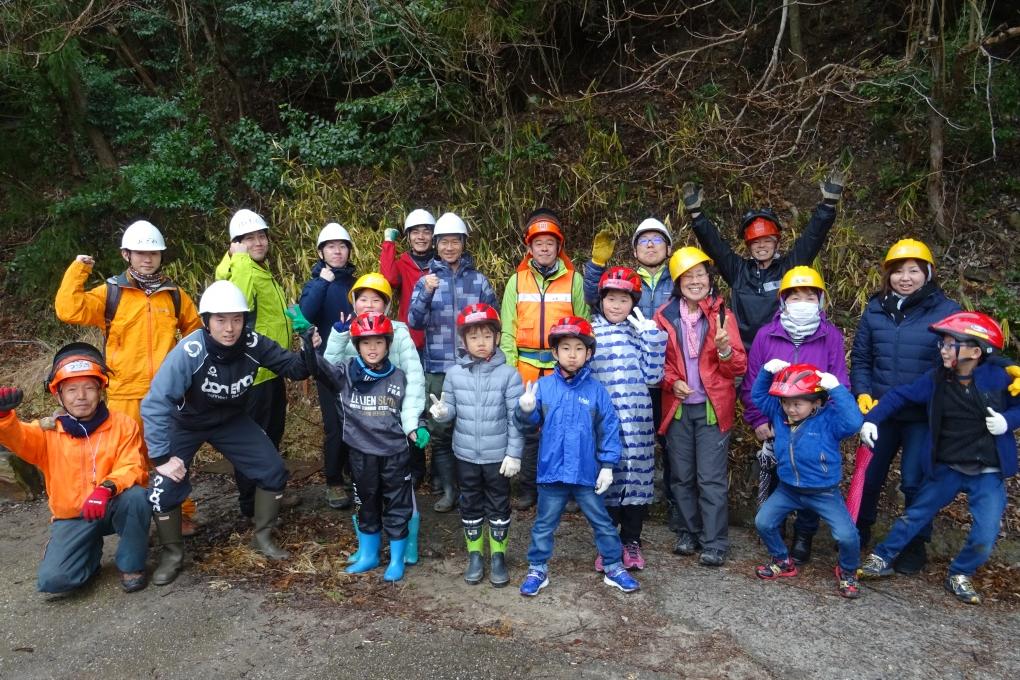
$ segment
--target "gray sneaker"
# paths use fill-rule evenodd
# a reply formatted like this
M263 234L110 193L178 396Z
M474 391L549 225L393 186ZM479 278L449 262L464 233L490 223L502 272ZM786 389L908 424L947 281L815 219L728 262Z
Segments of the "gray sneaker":
M960 574L948 576L945 583L946 590L953 594L960 601L964 603L976 605L981 603L981 597L972 584L970 577Z
M678 537L673 552L678 555L687 556L695 554L701 546L698 540L689 532L683 531L678 533Z
M723 550L713 549L706 549L700 554L699 562L702 566L719 567L723 566L725 562L725 553Z
M865 560L861 567L858 570L858 577L867 579L884 577L893 575L895 573L891 563L882 558L875 553L871 553Z

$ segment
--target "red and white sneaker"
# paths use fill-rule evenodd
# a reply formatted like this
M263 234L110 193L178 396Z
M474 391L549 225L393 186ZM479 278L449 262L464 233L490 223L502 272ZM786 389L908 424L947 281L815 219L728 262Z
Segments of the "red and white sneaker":
M645 566L645 560L642 554L640 545L636 542L623 545L623 563L625 568L629 570L632 569L643 570Z

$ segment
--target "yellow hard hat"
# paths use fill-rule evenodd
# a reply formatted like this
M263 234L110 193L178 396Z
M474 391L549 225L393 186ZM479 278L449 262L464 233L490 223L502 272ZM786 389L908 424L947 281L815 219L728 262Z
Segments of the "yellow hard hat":
M796 266L789 270L782 278L779 290L779 295L782 296L784 292L796 288L804 287L817 289L824 293L826 289L823 278L817 271L810 267L806 266Z
M669 270L671 279L675 281L681 275L698 264L703 263L710 265L714 264L712 259L700 249L692 246L687 246L679 249L672 255L669 261Z
M935 262L930 250L924 243L913 239L902 239L892 245L887 254L884 263L887 267L892 261L907 259L916 259L925 261L934 266Z
M392 287L382 274L376 272L372 272L363 275L357 279L349 294L349 301L353 304L358 291L364 289L369 289L377 292L385 298L388 303L392 299L393 295Z

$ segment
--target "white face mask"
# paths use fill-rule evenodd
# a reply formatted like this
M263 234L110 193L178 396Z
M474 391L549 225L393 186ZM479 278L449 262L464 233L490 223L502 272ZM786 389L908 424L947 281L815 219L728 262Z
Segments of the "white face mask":
M796 324L802 325L814 322L820 317L820 307L818 303L805 301L795 301L786 304L783 314Z

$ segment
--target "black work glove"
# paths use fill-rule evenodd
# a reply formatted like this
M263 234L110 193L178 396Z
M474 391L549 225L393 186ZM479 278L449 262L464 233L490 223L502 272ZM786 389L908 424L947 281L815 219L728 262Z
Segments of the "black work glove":
M0 417L6 416L11 411L18 407L23 401L24 394L21 389L13 387L0 387Z

